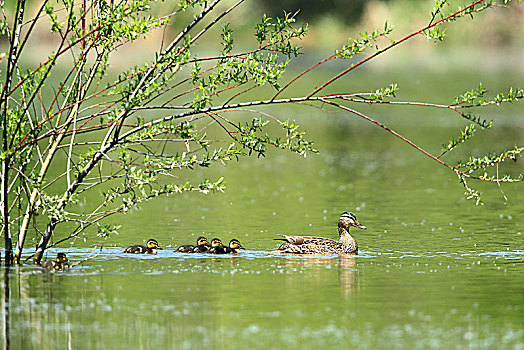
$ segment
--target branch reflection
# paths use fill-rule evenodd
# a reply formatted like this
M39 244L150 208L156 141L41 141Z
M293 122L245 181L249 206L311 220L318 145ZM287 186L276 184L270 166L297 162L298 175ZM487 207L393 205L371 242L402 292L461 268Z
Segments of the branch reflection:
M5 266L4 271L4 280L3 289L4 293L3 304L3 317L2 322L3 320L4 348L6 350L10 348L10 309L9 311L10 303L10 284L9 286L10 276L9 277L10 268Z

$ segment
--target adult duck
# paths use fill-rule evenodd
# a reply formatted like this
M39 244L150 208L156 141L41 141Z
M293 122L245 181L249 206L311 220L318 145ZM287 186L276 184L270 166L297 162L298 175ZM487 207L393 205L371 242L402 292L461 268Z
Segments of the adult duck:
M338 229L340 238L339 241L327 238L308 236L295 236L280 234L283 238L276 239L286 241L278 248L277 252L283 253L302 254L315 254L319 255L324 254L356 254L358 251L358 246L356 240L350 235L349 230L350 227L356 227L362 229L367 229L364 225L360 224L354 214L350 212L344 212L340 217L338 223Z

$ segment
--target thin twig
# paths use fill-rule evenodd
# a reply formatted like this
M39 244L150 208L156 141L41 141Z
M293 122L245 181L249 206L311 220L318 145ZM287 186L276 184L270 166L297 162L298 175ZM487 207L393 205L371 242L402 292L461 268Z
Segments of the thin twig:
M499 163L497 163L496 166L496 182L501 193L505 201L505 205L506 203L507 205L508 199L505 194L501 186L500 182L501 182L499 178Z
M70 265L70 267L73 267L80 264L85 262L91 260L96 257L102 252L103 244L100 247L99 251L96 254L88 256L88 257L82 260L76 262ZM97 248L98 247L94 247L91 253Z

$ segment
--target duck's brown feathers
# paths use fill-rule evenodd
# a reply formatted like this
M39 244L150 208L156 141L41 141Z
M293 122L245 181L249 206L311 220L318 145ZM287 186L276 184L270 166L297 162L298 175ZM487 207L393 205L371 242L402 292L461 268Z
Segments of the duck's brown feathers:
M210 248L209 253L214 254L227 254L227 249L228 247L224 245L219 245L221 246L217 246Z
M197 245L188 244L179 246L175 251L177 252L186 253L203 253L208 251L211 247L211 245L205 237L202 236L197 239L196 244Z
M350 254L358 251L356 240L349 244L345 244L339 241L327 238L306 236L298 236L280 235L285 237L286 242L281 245L277 250L282 253L301 254Z
M210 248L211 250L211 245L209 244L201 244L194 247L192 252L195 253L204 253L209 252Z
M56 261L52 260L48 261L45 261L42 265L43 268L50 270L60 271L64 271L68 269L69 268L69 264L67 263L60 263Z
M291 244L296 245L308 244L323 245L328 245L337 243L341 243L340 242L332 239L320 237L310 236L294 236L290 235L278 234L280 236L285 237L282 239L275 239L278 240L283 240Z
M179 246L176 250L177 252L188 253L193 253L196 246L191 244L186 244L188 245L183 245Z
M58 253L57 256L56 260L51 260L45 261L42 265L43 268L48 270L61 271L66 271L70 266L67 258L65 254L63 253Z
M157 250L163 248L159 247L159 246L157 241L153 239L149 239L144 247L144 245L132 245L126 248L123 253L140 254L157 254Z
M155 253L149 252L148 248L143 245L134 245L127 247L124 251L124 253L141 254L155 254L156 252Z
M358 252L358 246L356 241L349 233L349 227L353 226L358 228L365 229L366 227L360 224L353 213L344 212L341 216L338 223L338 229L340 237L339 241L327 238L311 236L298 236L279 234L282 238L276 239L286 241L278 248L277 252L283 253L300 254L315 254L319 255L326 254L354 254Z

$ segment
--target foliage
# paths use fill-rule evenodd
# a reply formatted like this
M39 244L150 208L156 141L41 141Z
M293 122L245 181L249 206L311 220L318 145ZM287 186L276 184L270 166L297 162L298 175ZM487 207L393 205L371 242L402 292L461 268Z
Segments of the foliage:
M393 27L386 22L382 28L350 40L332 54L284 83L284 74L289 62L301 54L297 42L307 33L307 25L296 26L294 14L286 13L281 17L263 16L254 29L253 48L237 49L232 24L222 22L242 1L235 2L225 9L218 8L219 1L186 0L178 2L173 12L157 14L160 2L150 0L104 1L44 0L36 12L29 15L27 1L21 0L13 11L3 7L1 26L10 45L5 57L4 82L0 99L2 114L2 221L7 255L6 262L10 264L11 228L19 227L15 259L19 262L29 224L47 220L34 257L35 264L39 262L58 224L72 223L78 226L57 243L83 234L92 226L100 238L115 234L119 228L102 220L113 214L126 212L155 197L190 192L210 193L224 190L224 179L192 180L191 170L240 159L248 155L265 156L269 146L303 155L316 151L295 121L281 120L263 110L265 105L306 104L326 109L333 107L365 119L384 129L456 174L465 187L468 197L479 199L480 195L468 185L470 180L504 182L522 181L522 176L476 174L509 159L516 159L523 151L522 147L483 157L470 157L468 161L454 165L443 162L442 157L474 136L474 124L470 125L446 145L442 154L436 156L356 109L359 104L378 104L420 106L449 110L483 128L491 128L491 123L467 111L517 101L523 97L523 90L516 87L487 99L484 87L464 93L448 105L396 100L397 83L372 92L325 92L330 85L355 69L420 34L439 41L444 39L443 25L494 6L492 1L473 1L468 6L451 9L450 1L437 1L428 25L399 39L392 39ZM143 64L120 70L110 64L114 54L141 41L155 41L152 33L164 32L163 41L147 47L158 47ZM291 95L289 87L315 68L333 61L343 61L347 66L340 73L328 78L305 95ZM53 36L55 50L41 53L39 65L24 60L30 53L29 49L44 28ZM206 37L219 38L222 47L217 54L200 57L196 54L199 43ZM170 24L191 10L195 14L180 33L169 32ZM89 192L100 193L99 201L85 206L85 197ZM257 91L257 98L250 97L250 91Z

